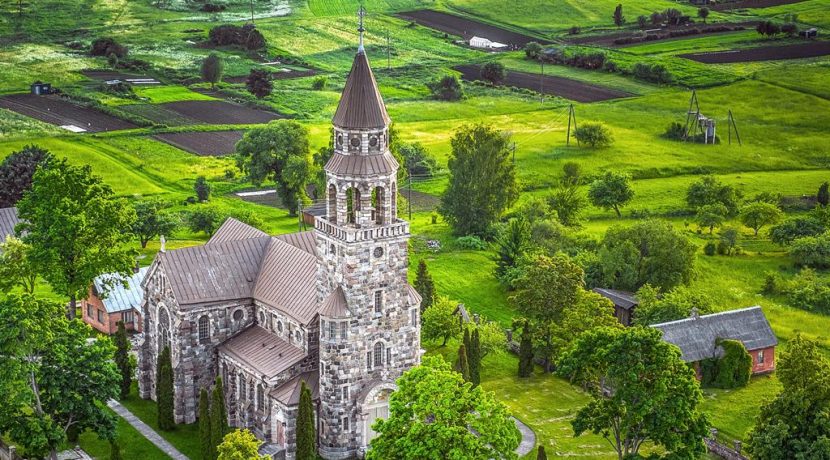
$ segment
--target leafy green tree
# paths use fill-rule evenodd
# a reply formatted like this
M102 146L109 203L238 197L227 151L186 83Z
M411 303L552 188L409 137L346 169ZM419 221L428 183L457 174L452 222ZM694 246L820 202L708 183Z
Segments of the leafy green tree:
M432 176L439 167L437 162L420 143L414 142L412 143L400 143L398 150L401 156L404 160L405 169L414 176L416 175L427 176Z
M464 90L457 76L453 75L446 75L435 81L428 83L427 86L435 99L446 101L458 101L464 97Z
M532 41L524 45L524 50L525 54L528 59L537 59L542 51L542 46L538 42Z
M460 374L463 378L465 382L471 382L470 373L470 368L469 364L467 348L464 343L459 345L458 353L456 361L454 365L454 370Z
M796 239L790 247L789 253L794 260L796 265L801 266L806 266L819 269L830 268L830 231L814 237L804 237Z
M200 70L202 79L207 82L211 83L211 89L215 89L215 84L221 80L224 66L222 61L217 54L211 53L202 62Z
M448 161L448 166L451 174L448 186L441 200L439 211L457 235L471 235L483 236L491 225L498 220L502 213L516 201L518 194L514 165L511 161L508 148L509 136L504 133L486 125L479 124L461 127L451 139L452 152Z
M422 317L422 323L421 334L424 339L429 341L441 339L443 340L441 347L446 346L448 340L459 335L461 331L456 315L454 313L457 307L456 303L447 298L442 296L438 296L430 307L426 309Z
M596 267L591 269L600 273L602 284L606 287L634 291L647 284L666 290L690 281L693 273L696 247L685 237L676 231L670 223L652 219L648 219L628 227L614 226L608 229L602 242L595 262Z
M818 236L827 231L827 227L818 219L811 215L809 216L800 216L791 218L771 227L769 232L771 240L777 244L784 246L790 245L797 238Z
M496 241L497 250L495 274L497 278L502 279L506 272L516 267L524 254L529 247L530 239L530 225L524 218L512 218L507 224L499 235Z
M174 215L165 210L169 205L159 200L143 200L132 203L137 217L131 229L133 234L138 238L142 248L146 248L149 241L164 235L170 235L175 231L178 226L178 221Z
M627 174L606 171L602 176L594 181L590 186L588 194L588 198L594 206L599 207L606 210L613 209L618 217L621 217L620 207L624 206L632 200L634 196L634 192L631 187L630 178Z
M830 363L816 342L797 334L795 338L789 341L787 349L781 354L778 360L776 373L783 387L774 400L763 406L754 427L748 436L747 449L754 459L763 460L796 459L825 459L830 451L829 437L830 428Z
M534 356L533 349L533 333L531 321L522 318L514 321L513 325L515 330L520 333L518 373L518 377L528 377L532 375L534 364L533 360Z
M203 387L200 391L198 425L199 423L200 452L202 460L215 460L216 456L216 447L212 442L212 438L210 408L210 398L207 390Z
M481 378L480 374L481 370L481 347L479 329L474 328L471 337L471 345L467 352L469 365L470 381L474 387L480 386Z
M635 311L633 321L634 325L647 326L687 318L691 316L692 309L696 309L699 314L707 314L712 312L714 304L711 298L706 294L698 290L691 289L681 285L661 295L660 289L647 284L639 289L636 294L638 305Z
M210 413L211 421L210 425L211 429L212 456L216 459L218 446L222 443L229 431L225 402L223 381L221 376L217 376L213 388L211 398L211 408Z
M109 339L90 340L91 328L79 320L68 320L62 313L63 307L60 303L43 300L27 295L9 295L0 297L0 316L3 322L0 332L0 431L23 448L31 458L57 458L57 449L66 442L68 431L82 432L92 429L101 439L112 440L115 435L115 417L106 408L106 401L118 395L118 374L114 361L114 347Z
M574 304L565 309L560 319L547 325L551 341L548 347L553 361L572 345L574 341L584 333L599 327L623 328L615 315L613 303L599 294L581 289Z
M773 204L762 202L754 202L746 205L742 210L740 216L741 222L746 226L753 229L756 237L763 226L777 224L781 219L783 214L779 208Z
M211 185L209 184L204 176L198 176L194 184L194 191L196 195L199 202L202 203L209 200L211 192Z
M120 398L124 399L129 396L133 373L134 369L129 357L130 345L125 326L123 321L117 322L117 331L114 338L114 342L116 347L115 362L120 374Z
M284 205L288 208L291 215L296 215L298 208L298 200L306 200L305 186L314 180L314 173L310 152L307 128L293 120L275 120L264 126L250 129L236 145L237 163L240 169L247 174L254 184L259 185L264 181L270 179L275 181L278 193Z
M486 81L495 86L500 85L506 80L506 71L504 65L499 62L488 62L482 66L480 73L481 78Z
M649 19L647 16L643 15L639 15L637 18L638 27L641 29L645 29L647 27Z
M690 208L696 210L704 205L720 204L726 207L728 211L727 215L731 217L738 214L741 197L740 193L734 188L721 182L713 176L708 175L702 177L690 185L687 190L686 201Z
M600 123L584 123L574 130L573 134L579 143L595 148L600 148L610 146L614 140L610 130L604 125Z
M204 232L209 238L220 227L222 217L217 209L208 205L201 205L187 214L187 221L189 229L193 232Z
M721 230L720 234L719 249L722 248L726 255L732 255L734 251L738 248L738 244L740 236L738 229L733 227L726 227Z
M26 145L21 150L12 152L0 164L0 208L13 207L21 199L23 195L31 186L34 174L39 167L50 164L54 159L48 151L36 145Z
M696 216L697 224L702 228L708 228L710 236L712 234L715 227L720 227L725 220L728 213L727 207L719 203L715 203L702 206L698 208Z
M255 437L251 432L245 429L238 429L227 434L218 446L218 460L268 460L269 457L259 455L258 450L262 442Z
M680 349L662 340L662 332L652 328L596 328L581 335L558 362L558 374L587 389L592 400L577 413L571 424L576 436L589 432L602 435L616 451L619 459L636 456L646 442L664 449L671 458L693 460L705 452L703 437L707 435L708 423L700 408L703 398L693 370L680 359Z
M314 423L314 409L311 396L311 392L303 380L301 384L301 389L299 409L297 421L297 438L296 442L297 446L297 460L317 460L316 437Z
M250 93L259 99L261 99L271 94L273 87L272 85L270 72L266 70L256 69L251 69L246 81L246 88Z
M37 273L44 277L55 292L71 299L66 311L69 318L75 318L77 298L85 295L94 278L104 273L116 273L126 276L131 275L134 263L135 251L126 247L131 234L130 229L136 218L134 210L122 199L116 198L111 188L103 183L99 177L92 174L90 166L75 167L62 160L53 162L47 168L39 168L34 176L31 189L18 203L19 216L23 222L18 227L24 242L32 246L27 257Z
M169 346L165 346L162 352L158 358L156 372L156 384L157 420L159 428L165 431L171 430L175 428L174 413L174 394L173 373L171 357L171 352Z
M826 207L830 201L830 183L824 181L820 186L817 193L817 201L822 207Z
M419 262L414 285L415 290L421 295L422 299L420 311L422 317L427 308L429 308L434 303L435 297L435 286L431 274L430 274L425 260L422 258Z
M481 360L490 355L497 355L507 350L507 337L505 332L499 324L493 321L484 321L474 325L475 330L479 336L479 352Z
M623 14L622 7L623 9L622 4L618 4L615 9L613 16L613 19L614 23L617 27L621 27L624 23L625 25L626 20Z
M709 8L705 7L698 8L697 15L703 20L704 24L705 24L710 12Z
M580 214L585 205L585 199L580 193L576 183L564 183L554 189L548 199L548 203L552 209L556 211L557 217L562 224L568 226L574 226L579 224L580 218Z
M36 288L37 272L29 256L31 251L31 247L19 239L12 236L8 235L5 242L0 242L0 291L4 292L8 292L15 288L20 288L24 293L33 294Z
M422 364L407 371L396 381L398 388L390 397L388 420L378 419L372 427L378 433L366 455L367 460L391 459L411 460L429 458L462 458L471 460L516 459L514 451L518 446L521 437L504 405L496 400L495 396L467 382L440 357L428 356L423 359Z

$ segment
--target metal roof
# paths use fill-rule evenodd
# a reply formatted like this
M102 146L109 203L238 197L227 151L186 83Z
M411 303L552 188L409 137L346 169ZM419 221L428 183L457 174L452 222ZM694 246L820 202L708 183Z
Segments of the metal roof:
M342 287L338 286L324 301L320 309L320 315L332 318L345 318L349 316L349 311L347 301Z
M268 237L269 235L256 228L231 217L227 218L206 244L212 244L230 241L255 238Z
M145 267L140 269L129 277L125 277L118 274L106 274L99 276L93 282L96 294L101 300L108 313L113 313L132 309L139 310L144 294L141 284L150 267Z
M325 170L333 174L344 176L361 176L390 175L396 173L399 165L393 156L388 151L381 154L365 155L345 155L338 153L334 153L325 166Z
M740 340L748 351L776 346L778 342L760 306L752 307L657 324L650 326L662 331L664 340L677 346L681 349L683 361L694 362L707 358L722 356L723 349L715 345L718 339Z
M228 340L218 347L220 353L226 354L242 362L263 375L267 378L273 378L307 356L306 353L301 349L294 346L272 333L256 325L246 329Z
M288 406L295 406L299 404L302 386L301 382L305 381L311 392L311 396L312 400L319 400L319 374L318 369L300 374L290 379L270 392L270 396L275 399Z
M20 221L18 217L18 213L16 207L11 207L9 208L0 208L0 243L4 242L9 235L15 235L14 228Z
M594 288L593 291L612 301L613 304L626 310L629 310L633 307L637 306L639 303L634 294L630 292L603 288Z
M376 82L367 57L364 52L359 52L355 57L337 109L333 118L333 124L338 127L348 129L365 129L382 128L389 125L390 120Z
M274 307L292 316L304 324L308 324L317 313L316 291L317 259L315 255L294 246L280 239L272 238L265 254L253 292L253 297L257 300Z
M286 242L308 253L316 256L317 245L316 244L316 239L314 231L305 231L307 232L290 233L276 236L276 238Z

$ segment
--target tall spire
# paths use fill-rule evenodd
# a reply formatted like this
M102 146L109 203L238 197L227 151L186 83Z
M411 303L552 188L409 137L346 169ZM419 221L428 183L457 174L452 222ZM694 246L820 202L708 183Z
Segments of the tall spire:
M365 52L364 48L363 35L365 30L364 25L364 18L366 14L366 11L361 2L358 13L359 23L358 31L359 33L359 42L358 53L361 54Z

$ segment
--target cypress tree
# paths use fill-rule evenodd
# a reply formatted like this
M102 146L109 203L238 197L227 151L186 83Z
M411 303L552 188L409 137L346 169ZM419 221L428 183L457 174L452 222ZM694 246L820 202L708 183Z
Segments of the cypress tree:
M480 385L481 358L479 330L477 328L473 330L471 341L471 347L467 351L470 370L470 380L474 387Z
M120 320L117 324L118 328L115 337L116 352L115 355L115 361L121 375L120 386L120 398L123 399L129 395L132 378L132 367L129 360L129 354L130 344L127 335L125 325Z
M123 458L120 452L120 448L116 441L112 440L111 442L110 440L110 455L109 459L112 460L122 460Z
M198 421L199 425L200 445L201 460L213 460L213 450L211 425L210 402L210 398L206 389L202 388L200 392Z
M422 314L426 309L434 303L435 293L435 289L433 280L429 272L425 261L422 258L419 262L414 286L416 290L422 298L421 309Z
M519 366L518 373L519 377L530 377L533 371L533 356L532 333L529 325L525 320L520 340L519 361Z
M158 359L156 374L156 395L158 410L158 422L159 428L166 431L174 429L175 425L174 418L174 396L173 373L171 357L171 352L169 346L165 346L161 354Z
M301 381L301 392L297 419L296 442L297 449L296 460L317 460L316 442L316 438L313 415L314 410L310 390L306 385L305 381Z
M471 338L469 328L465 326L464 328L463 343L464 346L467 351L471 348ZM469 358L468 361L469 363Z
M454 366L456 371L460 373L466 382L470 382L470 368L468 358L468 353L466 348L464 344L460 344L458 351L458 356Z
M830 202L830 183L825 182L820 185L817 194L817 201L822 207L826 207Z
M538 449L537 454L536 460L547 460L547 458L544 446L540 445Z
M227 420L226 408L224 402L224 397L223 382L221 376L217 376L212 394L212 400L210 414L210 428L211 432L210 441L210 451L211 459L215 459L218 457L217 448L223 441L225 435L229 432Z

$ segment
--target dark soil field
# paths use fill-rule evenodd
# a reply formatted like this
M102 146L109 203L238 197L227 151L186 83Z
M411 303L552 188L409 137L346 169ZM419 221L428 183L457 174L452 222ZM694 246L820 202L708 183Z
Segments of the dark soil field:
M805 0L743 0L735 2L728 2L709 5L710 9L717 11L725 11L737 9L752 8L763 8L789 4L798 3Z
M806 58L822 56L830 54L830 41L812 41L799 44L761 47L717 52L684 54L678 56L688 59L708 64L779 60Z
M277 72L272 72L271 75L272 80L282 80L293 79L311 76L318 74L316 70L311 69L303 71ZM227 83L240 84L244 84L248 78L246 74L245 76L234 76L223 78L223 81Z
M209 124L251 124L266 123L272 120L285 117L275 113L251 108L223 101L197 101L191 100L160 104L164 108L175 112L200 123Z
M468 40L474 36L486 38L492 41L522 47L529 42L534 41L544 44L550 43L549 41L526 35L458 16L431 10L419 10L401 13L397 15L407 20L414 21L418 24L450 34L460 36Z
M186 151L202 156L220 156L233 153L235 145L243 136L244 131L238 130L233 131L199 132L170 133L159 134L152 137Z
M616 90L562 77L550 76L545 76L541 84L543 93L553 95L580 102L594 102L631 96L631 94ZM514 71L508 71L504 85L528 89L540 92L540 75ZM453 67L459 71L464 79L469 81L480 80L480 65L464 65Z
M571 36L566 39L567 43L581 45L592 45L619 48L641 45L647 43L652 43L656 41L679 40L694 38L704 35L709 35L734 32L734 30L722 31L719 30L715 31L717 27L723 26L731 28L754 28L758 22L730 22L728 23L707 24L693 23L688 25L680 26L656 27L654 32L648 33L651 35L658 35L660 38L628 44L619 44L614 42L619 39L636 38L642 37L643 33L641 30L633 31L617 32L599 35L583 36ZM669 34L674 31L680 31L685 29L698 29L702 33L670 38ZM647 29L651 29L650 25Z
M55 95L45 96L39 96L28 94L14 94L0 97L0 107L49 123L60 126L72 125L90 132L98 132L136 128L137 126L131 123L109 115L92 108L83 107L70 102Z

